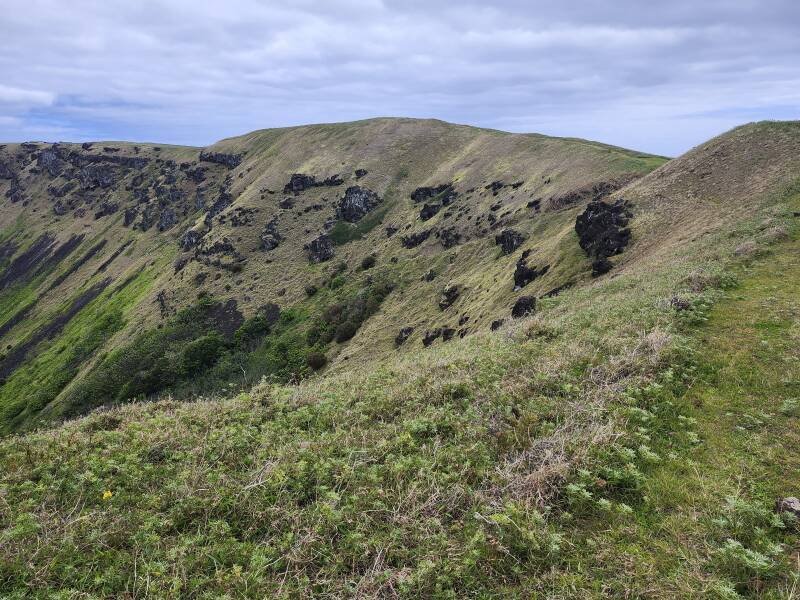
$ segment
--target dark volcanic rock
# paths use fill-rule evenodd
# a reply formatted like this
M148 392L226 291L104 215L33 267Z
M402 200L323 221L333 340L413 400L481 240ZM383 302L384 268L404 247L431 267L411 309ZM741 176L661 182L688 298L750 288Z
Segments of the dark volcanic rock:
M593 275L597 276L609 271L613 265L607 258L621 253L629 243L631 233L628 225L631 214L625 202L620 199L612 204L601 201L594 201L589 204L584 212L577 217L575 227L579 240L579 244L589 257L594 258Z
M442 204L447 207L458 194L455 190L452 183L447 183L431 187L418 187L412 192L410 197L414 203L422 202L431 198L438 197Z
M291 175L290 180L284 187L284 193L293 192L300 192L316 185L316 181L314 176L302 174L296 173Z
M261 244L261 248L266 251L270 251L278 247L278 246L283 239L281 235L279 234L277 226L277 219L273 217L265 226L260 235Z
M424 347L428 347L437 339L442 336L442 328L438 328L433 330L425 332L422 342Z
M421 220L425 221L431 218L437 214L442 209L442 205L438 204L431 204L425 203L422 208L419 215Z
M60 199L55 202L53 206L54 213L58 216L62 216L66 214L68 210Z
M603 257L609 257L621 253L628 244L630 237L630 231L627 227L629 222L630 214L624 202L620 201L610 204L600 201L596 201L589 204L584 212L577 217L575 226L581 248L590 256Z
M279 208L284 209L289 209L293 208L294 204L294 201L290 198L285 198L279 202Z
M138 215L138 207L130 207L125 210L124 215L124 226L130 226L135 220Z
M324 233L317 238L311 241L305 248L308 253L309 259L311 263L320 263L331 259L335 255L333 242L329 236Z
M442 329L442 337L443 341L450 341L453 337L457 331L453 328L446 327Z
M61 153L59 147L54 144L52 148L43 150L39 154L37 161L37 167L47 172L52 177L57 177L63 171L65 164L61 158Z
M595 277L602 275L610 271L613 267L613 263L606 257L602 257L592 262L592 275Z
M461 292L460 288L456 285L450 284L444 288L440 300L438 304L440 309L444 310L450 307L458 298Z
M500 328L504 323L504 319L499 319L492 322L490 326L491 331L494 331Z
M351 186L346 189L344 196L340 201L336 211L337 218L352 223L358 222L362 218L382 201L377 194L371 190L357 186Z
M157 226L158 230L162 232L174 226L177 222L177 217L173 209L162 209Z
M495 236L495 244L501 246L503 253L507 255L512 253L524 243L525 237L520 233L512 229L505 229L499 234Z
M243 154L234 154L217 152L201 151L199 158L200 161L214 163L223 165L229 168L234 168L241 164L243 158Z
M431 233L431 230L424 231L401 237L401 242L404 247L408 249L411 249L422 244L426 240L427 240Z
M512 308L512 318L519 318L525 316L534 312L536 307L536 296L521 296L517 300Z
M15 179L16 177L10 166L0 160L0 179L7 179L5 180Z
M364 169L356 169L354 173L357 180L367 175L368 171Z
M518 260L514 274L514 281L515 289L521 289L539 277L547 273L549 269L549 265L546 265L537 271L536 267L528 267L526 261L526 257L524 256Z
M94 189L98 187L107 188L113 185L116 180L115 170L111 165L101 164L90 164L81 168L78 173L78 179L83 189Z
M290 180L284 187L283 192L287 193L291 192L298 193L313 187L330 186L336 186L340 185L344 182L338 175L334 175L319 182L316 180L315 176L297 173L291 175Z
M400 330L395 338L395 345L398 346L402 345L410 336L413 333L414 329L413 327L405 327L400 329Z
M460 243L461 235L454 227L450 227L437 232L437 237L439 237L440 242L445 249L448 249L453 247Z
M397 227L393 225L385 226L385 230L387 238L392 236L398 231Z

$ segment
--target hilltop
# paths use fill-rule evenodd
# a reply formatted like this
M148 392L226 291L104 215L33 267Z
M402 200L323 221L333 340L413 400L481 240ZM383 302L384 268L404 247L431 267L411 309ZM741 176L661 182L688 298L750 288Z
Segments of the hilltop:
M665 159L587 141L498 132L430 120L376 119L362 122L256 131L203 149L108 142L81 144L9 144L0 149L0 195L7 197L0 210L0 252L5 268L0 285L0 342L7 349L0 366L0 430L7 431L83 412L95 405L166 392L188 396L235 386L245 389L265 375L288 381L306 377L326 363L329 370L358 365L476 333L510 317L517 298L543 296L590 277L590 260L573 239L575 216L590 199L603 197L663 163ZM169 346L168 357L156 350Z
M135 171L115 179L119 211L98 218L73 212L103 202L101 188L82 191L70 213L54 217L43 145L2 149L17 201L3 204L5 277L17 273L2 299L8 316L36 303L6 331L10 355L53 314L70 321L8 378L1 393L7 429L39 427L0 439L0 590L11 598L46 597L57 590L65 597L318 597L787 598L797 589L798 509L787 497L800 495L797 326L800 228L800 121L745 124L671 160L584 141L495 132L429 121L385 120L262 131L201 149L112 145L123 157L153 157L144 170L162 187L170 173L205 168L204 205L194 210L165 201L149 186L132 222L124 224ZM45 403L31 377L54 376L75 363L69 382ZM136 226L149 206L176 213L176 224L162 231ZM55 225L67 226L36 260L16 261ZM181 198L198 196L190 177L174 176ZM70 311L74 298L111 279L93 299ZM52 420L88 411L100 403L108 406L56 426ZM149 395L135 392L165 379L171 384ZM57 250L82 232L75 251ZM219 197L231 202L207 219ZM104 157L103 146L80 150ZM186 250L187 231L198 232Z

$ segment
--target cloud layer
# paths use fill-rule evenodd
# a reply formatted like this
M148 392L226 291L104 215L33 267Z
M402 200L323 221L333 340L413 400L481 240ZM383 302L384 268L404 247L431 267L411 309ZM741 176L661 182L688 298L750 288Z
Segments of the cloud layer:
M800 4L794 0L719 0L643 3L637 0L589 0L561 3L507 0L493 2L420 0L170 1L6 0L0 26L0 140L36 140L126 139L204 145L223 137L259 128L384 116L432 117L495 128L591 138L672 156L741 122L765 118L800 118Z

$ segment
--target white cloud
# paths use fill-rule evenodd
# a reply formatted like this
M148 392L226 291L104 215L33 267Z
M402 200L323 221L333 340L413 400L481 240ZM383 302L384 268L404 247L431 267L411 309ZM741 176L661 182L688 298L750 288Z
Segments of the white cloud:
M22 137L48 129L73 135L205 144L221 137L264 127L385 115L437 117L453 121L587 137L664 153L676 153L698 142L706 130L692 126L702 114L727 112L727 118L705 118L709 128L726 126L741 114L785 117L800 101L800 47L795 43L800 11L794 0L764 0L760 2L676 0L642 8L639 0L603 0L559 4L526 0L498 0L489 4L476 0L303 0L285 1L231 0L224 3L194 0L125 2L121 0L7 0L0 28L0 114L19 120L13 127L0 121L0 137Z
M7 104L27 106L45 106L53 104L55 100L55 95L51 93L37 90L24 89L0 84L0 104Z

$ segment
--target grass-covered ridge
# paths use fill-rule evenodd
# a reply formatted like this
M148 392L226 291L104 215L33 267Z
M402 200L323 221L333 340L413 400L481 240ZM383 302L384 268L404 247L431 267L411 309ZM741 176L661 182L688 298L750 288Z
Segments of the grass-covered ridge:
M244 394L183 404L168 400L101 411L58 428L0 441L0 590L11 597L45 596L54 590L100 596L383 597L729 597L789 598L796 581L797 522L771 513L775 495L792 495L800 484L792 457L776 467L762 465L767 456L786 457L796 438L792 303L797 280L797 189L789 187L741 206L748 216L724 221L706 235L686 236L682 227L673 234L682 243L661 245L608 277L542 301L538 314L502 329L415 354L293 385L263 383ZM661 230L671 223L669 211L652 216ZM763 382L767 382L774 407L764 406ZM693 215L711 219L699 203ZM329 305L327 296L309 301Z

